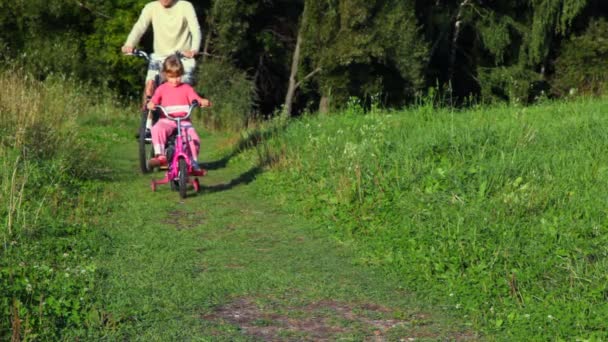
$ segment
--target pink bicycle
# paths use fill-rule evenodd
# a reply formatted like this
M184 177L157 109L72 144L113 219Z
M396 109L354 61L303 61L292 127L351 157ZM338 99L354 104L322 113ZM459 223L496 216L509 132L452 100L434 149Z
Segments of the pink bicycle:
M172 190L179 190L180 198L186 198L188 185L192 185L197 193L200 189L200 185L197 176L193 176L193 163L192 152L188 143L189 139L187 129L182 126L182 121L186 120L191 116L192 110L200 105L195 100L189 107L187 114L182 117L173 116L163 107L159 105L157 107L165 114L167 118L176 122L177 126L176 133L169 137L166 148L166 155L169 163L164 178L159 180L152 180L151 185L152 191L156 191L157 185L170 183Z

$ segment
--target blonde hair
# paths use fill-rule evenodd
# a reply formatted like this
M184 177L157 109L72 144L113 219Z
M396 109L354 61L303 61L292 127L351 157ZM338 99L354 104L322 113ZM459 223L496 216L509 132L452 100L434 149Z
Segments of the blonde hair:
M166 76L173 77L179 77L183 75L184 73L184 68L182 63L180 59L177 55L172 55L168 57L167 57L163 63L163 72L164 72Z

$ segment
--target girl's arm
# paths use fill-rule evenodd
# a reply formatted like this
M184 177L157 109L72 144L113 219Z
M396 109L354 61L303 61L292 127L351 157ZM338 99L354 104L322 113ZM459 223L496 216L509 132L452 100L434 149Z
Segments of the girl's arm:
M161 103L162 97L162 91L160 86L157 88L156 88L153 95L150 99L147 105L147 108L150 110L154 110L156 106L157 105Z
M202 108L203 107L211 107L212 105L211 101L202 97L198 94L196 92L192 87L188 85L189 86L188 91L188 99L191 104L194 100L198 101Z

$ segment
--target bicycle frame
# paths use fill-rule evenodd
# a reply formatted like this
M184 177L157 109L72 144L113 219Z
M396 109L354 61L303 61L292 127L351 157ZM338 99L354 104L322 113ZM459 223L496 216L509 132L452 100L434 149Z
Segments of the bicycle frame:
M168 177L171 179L177 179L179 170L178 169L178 164L179 158L183 158L186 161L188 168L189 175L192 171L192 152L188 143L188 135L186 127L182 127L181 123L182 119L177 119L177 134L175 144L175 150L173 154L172 160L170 162L168 172Z
M192 152L188 143L188 136L187 127L183 127L182 122L190 117L193 109L200 105L196 101L189 106L187 114L182 117L174 117L163 106L157 106L165 115L169 119L176 122L177 128L177 134L175 144L175 150L171 159L166 173L163 179L159 180L152 180L151 185L152 190L155 191L157 185L165 184L177 181L179 185L180 194L184 199L185 195L185 189L181 189L187 184L191 184L198 193L200 186L197 178L192 176L193 167L192 166ZM180 162L183 160L186 164L185 170ZM182 174L183 171L187 174Z

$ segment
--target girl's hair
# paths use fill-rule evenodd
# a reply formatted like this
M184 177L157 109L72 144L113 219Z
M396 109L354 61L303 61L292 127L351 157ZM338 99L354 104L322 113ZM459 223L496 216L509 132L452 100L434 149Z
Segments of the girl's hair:
M172 55L168 57L167 57L163 63L163 71L167 76L174 77L178 77L183 75L184 73L184 68L182 63L180 59L177 55Z

